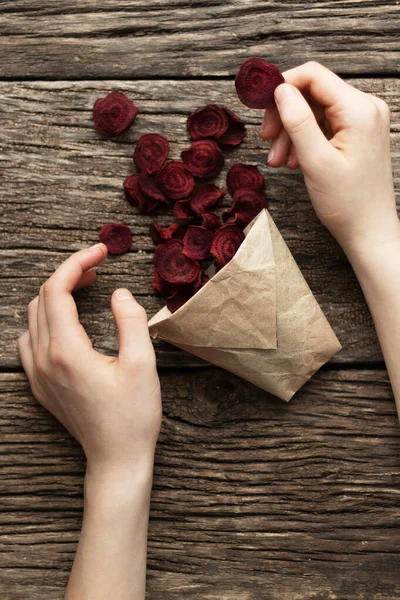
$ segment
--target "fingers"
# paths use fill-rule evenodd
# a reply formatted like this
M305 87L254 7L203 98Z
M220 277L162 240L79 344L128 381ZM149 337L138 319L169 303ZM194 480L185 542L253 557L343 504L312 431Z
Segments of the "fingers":
M118 330L119 336L119 362L130 365L137 361L147 360L154 356L154 352L149 333L146 313L142 306L138 304L130 292L126 289L121 288L115 291L112 297L112 309Z
M328 108L337 104L341 104L348 99L354 97L355 90L339 77L327 68L317 62L311 61L300 66L289 70L283 73L286 82L294 86L302 92L309 92L312 98L322 106Z
M278 136L280 132L282 127L282 123L276 106L271 106L265 110L263 122L260 131L260 137L264 140L270 140L274 139Z
M97 277L97 273L94 269L90 269L83 274L80 280L76 286L75 285L74 291L76 291L82 288L89 286L95 282Z
M44 286L41 286L39 294L38 306L37 311L37 319L38 341L38 346L37 350L38 352L39 348L42 352L47 352L48 347L49 343L49 330L45 307L44 294ZM37 351L35 355L37 357Z
M268 165L274 167L280 166L286 162L291 145L291 140L286 130L282 127L280 132L276 139L273 140L270 150L268 154Z
M275 98L280 117L284 127L292 142L299 162L303 169L322 161L326 164L326 161L330 159L335 151L322 132L309 105L301 93L292 85L286 83L278 86L275 91Z
M79 321L77 308L71 293L76 287L81 287L82 281L85 283L85 273L100 263L107 256L107 250L105 244L99 244L76 253L70 257L61 265L44 285L42 292L50 336L65 340L73 334L86 335ZM89 280L94 275L86 275Z
M29 303L28 308L28 332L30 339L32 349L34 356L36 356L38 347L38 311L39 297L37 296Z
M30 381L32 381L34 366L34 359L32 346L31 339L29 331L25 331L18 340L18 349L23 367Z

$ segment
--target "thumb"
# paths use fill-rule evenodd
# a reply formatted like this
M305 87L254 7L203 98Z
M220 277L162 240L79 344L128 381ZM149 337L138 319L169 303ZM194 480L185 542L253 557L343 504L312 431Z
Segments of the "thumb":
M113 315L118 329L119 339L119 361L133 364L138 359L146 359L153 355L153 347L151 342L148 328L147 315L145 309L136 301L131 293L128 289L121 288L116 290L113 294L111 303Z
M309 105L299 90L290 84L285 83L278 86L275 91L275 99L281 120L284 127L290 137L296 152L300 165L303 169L308 166L315 165L318 160L323 159L329 159L329 156L333 153L334 149L326 138L321 130Z

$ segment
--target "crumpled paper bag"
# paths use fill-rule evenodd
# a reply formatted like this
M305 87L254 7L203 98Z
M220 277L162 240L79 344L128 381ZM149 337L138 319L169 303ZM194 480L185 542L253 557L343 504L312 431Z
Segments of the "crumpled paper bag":
M263 210L245 231L246 237L233 259L210 279L204 287L173 314L165 306L149 322L150 335L154 338L159 338L229 371L288 402L295 392L334 354L340 350L341 346L272 219L267 210Z

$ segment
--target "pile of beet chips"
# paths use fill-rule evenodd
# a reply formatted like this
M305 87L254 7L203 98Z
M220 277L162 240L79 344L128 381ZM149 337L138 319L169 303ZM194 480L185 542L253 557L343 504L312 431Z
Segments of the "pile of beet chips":
M153 214L160 208L170 208L175 221L165 228L155 221L150 225L150 235L155 245L153 289L167 297L167 306L171 312L176 311L208 281L207 271L212 263L217 271L230 261L244 240L243 230L263 208L267 208L267 199L264 192L265 179L256 166L242 163L234 164L227 173L226 187L233 200L232 206L220 216L214 211L226 192L210 181L219 175L224 165L224 151L239 146L244 138L246 129L243 121L229 109L215 104L210 104L193 111L187 119L187 128L192 144L181 153L181 160L168 160L170 146L167 139L157 133L144 134L138 141L133 157L138 172L126 178L123 184L126 200L136 206L141 214ZM97 100L93 109L94 124L99 133L111 137L118 135L133 123L139 110L122 92L113 92L105 98ZM128 226L117 224L109 224L102 227L100 237L113 255L129 250L133 234ZM260 80L259 63L254 63L255 75L246 62L239 85L246 91ZM250 78L246 89L246 77ZM254 62L262 59L250 59Z

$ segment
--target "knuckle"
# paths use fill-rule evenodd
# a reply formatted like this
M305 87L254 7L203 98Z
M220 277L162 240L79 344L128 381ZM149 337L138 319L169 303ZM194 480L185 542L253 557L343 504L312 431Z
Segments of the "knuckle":
M28 315L29 316L33 313L34 313L37 306L38 300L38 299L36 296L34 299L29 302L27 307Z
M154 368L156 364L154 352L143 352L134 358L133 363L133 368L136 373L139 374Z
M46 376L48 371L46 358L42 355L38 354L36 358L35 367L36 365L36 370L39 376L42 377Z
M42 295L45 299L50 297L53 293L54 289L54 282L50 279L49 278L41 287L41 293Z
M309 69L314 71L315 70L320 69L322 66L319 62L314 60L309 60L311 61L307 61L306 65Z
M377 105L382 116L386 119L390 119L390 110L389 106L385 101L380 98L375 98Z
M65 369L69 364L69 360L67 356L65 351L58 346L50 344L48 352L49 352L49 361L52 367L61 368Z

